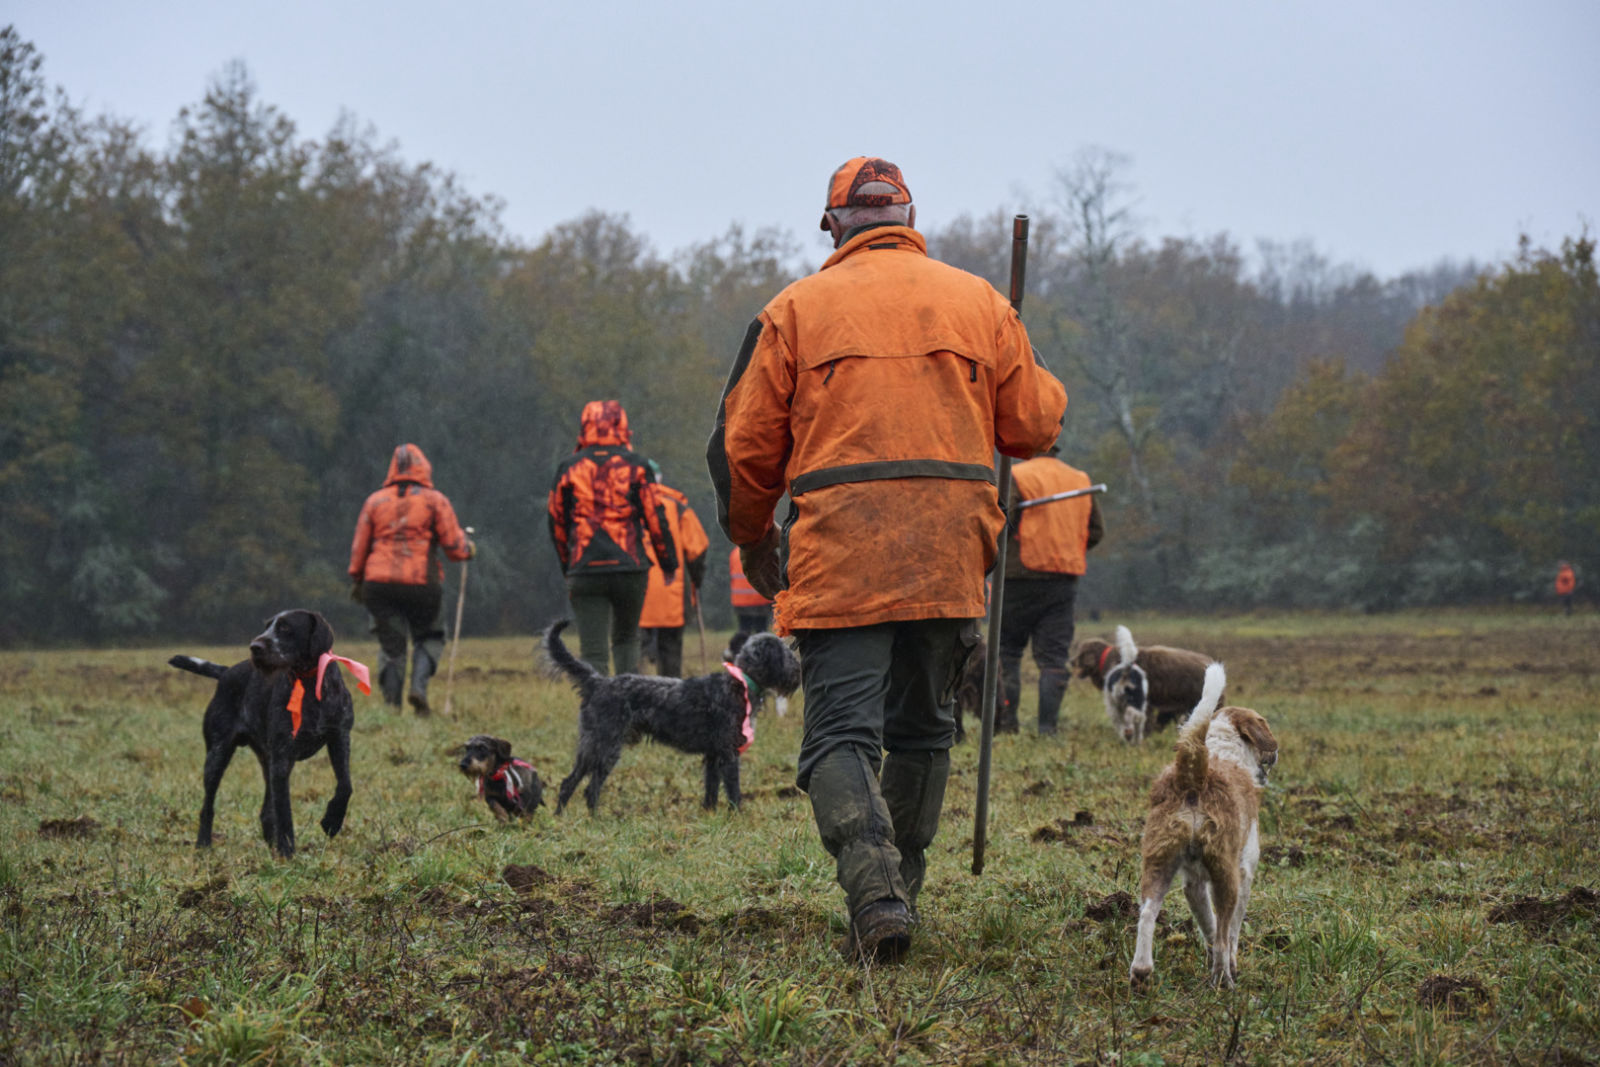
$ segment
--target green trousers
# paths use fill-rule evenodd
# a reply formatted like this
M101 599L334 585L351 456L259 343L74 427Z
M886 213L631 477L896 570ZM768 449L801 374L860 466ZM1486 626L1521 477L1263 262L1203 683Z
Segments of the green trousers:
M570 601L578 631L581 657L602 674L637 673L640 656L639 622L648 586L648 571L570 575L567 580Z

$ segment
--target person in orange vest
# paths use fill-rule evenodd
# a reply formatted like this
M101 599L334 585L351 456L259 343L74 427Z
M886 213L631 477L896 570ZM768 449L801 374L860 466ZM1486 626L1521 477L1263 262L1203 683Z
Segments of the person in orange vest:
M736 616L738 633L751 634L766 631L771 625L771 600L763 595L754 588L744 574L739 547L735 546L731 551L729 561L731 601Z
M986 572L993 565L1005 519L995 488L994 451L1026 459L1057 437L1067 401L1063 387L1036 358L1019 315L984 279L929 258L903 174L892 162L865 156L848 160L830 176L821 225L836 249L817 272L790 285L768 302L749 328L729 375L706 454L722 528L740 549L744 573L754 590L773 599L776 632L796 635L806 708L796 774L846 897L850 952L863 960L898 960L910 946L914 913L942 808L956 730L954 695L967 654L978 644ZM786 493L792 504L781 535L773 511Z
M1568 561L1561 561L1558 566L1558 570L1555 582L1555 591L1564 608L1565 614L1570 616L1572 611L1574 595L1577 581L1574 569Z
M683 493L660 482L660 467L651 459L648 464L657 478L657 488L673 541L678 548L679 564L671 578L662 570L648 541L644 546L651 561L646 597L639 621L645 657L655 662L660 674L667 677L682 677L683 632L688 618L695 613L705 572L709 539L700 521Z
M458 562L472 558L476 548L462 530L448 497L433 487L430 462L418 446L408 443L395 448L383 486L366 499L355 526L348 571L352 581L351 598L367 607L380 647L378 675L384 701L398 708L405 683L408 631L413 647L409 702L418 715L428 715L427 686L442 656L445 634L441 624L443 565L438 553Z
M648 541L665 573L675 574L679 557L655 478L644 457L633 451L626 412L617 400L597 401L587 403L580 417L580 433L573 454L560 464L547 503L551 537L566 578L583 658L602 674L635 672L640 654L639 623L653 560L644 547Z
M1018 503L1090 486L1089 476L1059 460L1054 444L1043 454L1013 466L1002 620L1000 628L1000 667L1004 700L996 715L996 732L1016 733L1019 729L1020 664L1031 639L1034 659L1040 670L1038 693L1038 730L1041 737L1056 734L1060 706L1070 679L1068 663L1075 629L1074 612L1077 583L1086 570L1086 553L1100 542L1105 532L1097 497L1093 494L1019 510Z

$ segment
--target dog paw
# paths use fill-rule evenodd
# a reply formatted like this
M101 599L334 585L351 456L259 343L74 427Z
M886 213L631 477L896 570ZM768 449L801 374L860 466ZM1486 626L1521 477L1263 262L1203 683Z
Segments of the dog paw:
M334 837L342 830L342 819L336 820L325 817L321 820L320 825L325 834L330 838Z
M1149 983L1154 969L1148 966L1134 965L1130 970L1130 984L1135 988L1145 988Z

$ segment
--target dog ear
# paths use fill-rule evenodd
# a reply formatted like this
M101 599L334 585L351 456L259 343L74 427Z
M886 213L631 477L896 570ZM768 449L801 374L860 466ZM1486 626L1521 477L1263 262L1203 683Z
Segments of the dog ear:
M493 747L498 759L505 761L511 759L512 749L510 742L503 739L495 738L493 741Z
M1264 764L1276 763L1278 743L1263 717L1250 709L1235 709L1229 716L1238 732L1256 751L1258 759Z
M311 659L315 660L332 649L335 639L334 631L324 616L316 612L307 612L311 617L311 624L310 635L308 639L308 651Z

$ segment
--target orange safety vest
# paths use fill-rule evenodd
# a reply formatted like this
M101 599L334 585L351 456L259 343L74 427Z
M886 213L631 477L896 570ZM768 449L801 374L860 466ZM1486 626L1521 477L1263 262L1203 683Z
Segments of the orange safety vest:
M1558 595L1570 595L1574 591L1576 584L1575 572L1569 565L1559 569L1555 582L1555 590Z
M1022 510L1018 515L1016 538L1021 564L1030 571L1077 575L1085 574L1089 520L1094 498L1086 495ZM1088 475L1053 457L1042 456L1014 465L1012 472L1018 502L1088 487L1091 483Z
M646 540L645 549L651 560L646 597L639 622L640 628L672 628L685 626L693 594L692 586L687 577L687 562L698 559L708 550L709 540L698 518L689 506L686 496L677 490L658 483L657 489L674 543L678 548L679 565L671 581L667 581L656 559L653 546Z
M981 278L928 258L923 235L905 226L874 226L853 235L815 273L790 285L767 304L751 327L728 380L707 460L719 498L719 521L735 544L757 543L772 526L774 507L786 491L794 504L787 530L786 589L777 597L777 629L857 627L898 620L980 617L985 611L984 574L992 566L1003 519L994 482L993 451L1023 459L1044 450L1058 434L1067 399L1062 386L1037 360L1020 319L1000 293Z
M750 584L743 571L739 548L735 546L730 556L731 602L735 608L761 607L772 603L764 597Z

